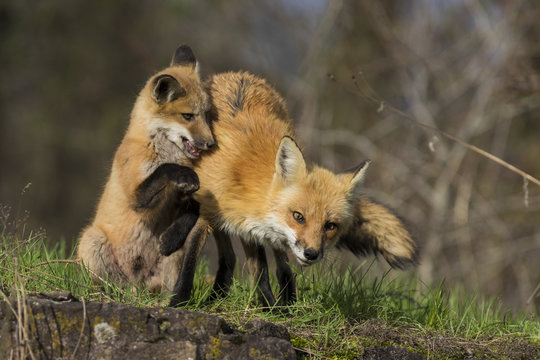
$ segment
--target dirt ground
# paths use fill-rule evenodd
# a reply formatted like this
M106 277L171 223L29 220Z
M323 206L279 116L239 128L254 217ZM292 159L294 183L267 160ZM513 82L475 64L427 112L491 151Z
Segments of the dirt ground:
M540 344L534 344L512 336L499 337L490 339L468 340L456 337L428 333L422 334L415 330L399 329L391 327L379 320L372 319L362 323L356 334L366 344L364 353L359 359L485 359L540 359Z

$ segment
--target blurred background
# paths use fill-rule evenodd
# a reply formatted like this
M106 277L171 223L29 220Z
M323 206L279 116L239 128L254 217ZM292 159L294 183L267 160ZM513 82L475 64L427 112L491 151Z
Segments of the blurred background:
M49 243L65 240L74 245L81 229L92 219L97 200L108 175L113 155L127 126L133 101L149 76L168 65L174 49L183 42L192 46L200 62L203 76L229 70L247 70L268 79L286 99L307 157L335 171L347 169L367 158L372 160L366 183L366 192L396 210L412 229L423 249L421 265L414 270L423 282L463 286L466 290L499 296L508 309L529 311L540 308L540 297L530 298L540 281L540 188L518 175L438 134L438 128L510 162L538 179L540 173L540 5L534 0L479 1L437 0L374 1L368 0L218 0L206 1L50 0L44 1L0 0L0 201L3 218L24 222L29 229L46 232ZM406 113L409 118L394 112L391 106ZM377 269L383 272L387 265L380 262ZM348 259L352 266L360 260Z

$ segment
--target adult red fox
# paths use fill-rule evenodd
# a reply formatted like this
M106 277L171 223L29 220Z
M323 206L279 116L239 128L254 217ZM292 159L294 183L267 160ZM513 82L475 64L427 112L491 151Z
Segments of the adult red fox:
M110 278L115 281L122 280L142 283L153 291L164 287L171 291L175 282L182 255L181 251L167 258L160 253L169 254L168 249L159 245L167 239L182 243L197 220L198 214L198 205L190 195L199 188L199 180L192 168L192 163L202 152L214 146L214 140L206 115L209 106L208 97L201 85L197 61L190 47L183 45L176 50L170 66L149 79L136 100L128 129L115 155L110 175L98 205L94 221L82 233L78 246L77 257L96 275Z
M212 105L211 115L217 147L197 161L194 168L200 178L200 190L193 195L200 204L200 217L186 243L185 257L170 305L177 305L189 300L196 260L208 233L213 232L219 252L219 267L214 285L213 296L225 295L231 283L235 259L229 236L237 236L241 239L253 276L258 280L259 300L266 307L276 303L269 284L265 246L272 248L276 258L281 304L288 304L296 301L296 286L292 272L288 264L287 251L291 252L301 265L309 265L321 260L326 248L335 245L358 254L370 252L381 253L392 266L400 268L417 261L417 246L403 224L389 209L361 195L361 187L369 162L364 162L350 172L335 174L316 165L306 165L302 152L295 142L293 128L284 102L277 92L263 80L246 73L226 73L213 76L207 83Z

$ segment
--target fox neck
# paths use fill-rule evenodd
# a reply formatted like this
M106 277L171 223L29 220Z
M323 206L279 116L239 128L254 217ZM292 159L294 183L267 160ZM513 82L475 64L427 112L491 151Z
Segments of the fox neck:
M229 222L222 223L221 230L227 232L228 234L237 236L248 242L263 245L269 245L274 248L285 250L287 250L288 239L294 239L295 237L294 233L289 229L282 227L272 216L268 216L262 219L247 217L240 221L240 225L235 225Z
M294 233L279 222L279 217L276 211L276 205L286 194L276 187L273 180L275 151L268 151L272 155L267 158L260 153L254 154L251 160L251 154L244 154L243 161L251 164L230 172L230 168L222 169L222 172L215 172L220 178L206 178L205 173L198 172L202 177L202 189L207 185L214 186L222 180L228 185L220 189L213 189L213 193L218 195L220 212L213 225L231 235L236 235L250 242L269 245L270 242L274 248L286 248L287 239L294 238ZM205 193L204 188L201 193L195 193L195 198Z

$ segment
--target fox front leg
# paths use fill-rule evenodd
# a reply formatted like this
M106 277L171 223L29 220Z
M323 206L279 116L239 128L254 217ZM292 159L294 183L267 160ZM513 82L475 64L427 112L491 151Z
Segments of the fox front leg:
M168 256L182 247L189 233L194 226L198 219L200 206L198 202L193 199L189 199L183 202L179 208L180 216L164 231L160 237L160 253L165 256Z
M280 306L285 306L293 304L296 302L296 281L290 266L289 267L288 258L286 251L274 248L273 250L276 263L276 273L278 280L279 286L280 286L279 303Z
M215 239L218 251L218 261L219 265L215 279L212 292L209 299L212 300L226 296L232 283L234 269L236 261L236 257L229 235L219 231L214 231L213 235Z
M173 185L175 190L179 192L187 195L191 194L199 189L199 180L197 175L191 168L173 163L166 163L161 165L136 188L135 193L135 209L148 209L153 208L158 205L168 196L166 189L168 185Z
M267 258L264 247L260 245L250 243L242 239L241 240L244 249L248 265L251 276L254 278L258 293L259 302L262 307L267 308L272 308L275 304L275 299L272 292L269 279Z

